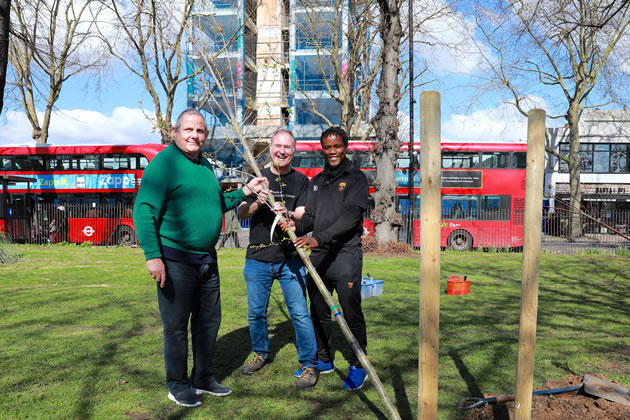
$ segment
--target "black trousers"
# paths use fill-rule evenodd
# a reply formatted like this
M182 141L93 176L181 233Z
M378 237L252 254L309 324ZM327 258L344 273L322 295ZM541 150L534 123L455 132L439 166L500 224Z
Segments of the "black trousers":
M158 302L163 328L164 356L167 386L171 392L175 393L189 390L191 386L197 388L208 389L211 379L214 375L212 368L212 360L217 336L221 321L220 282L217 264L194 264L165 260L166 270L166 279L164 288L157 287ZM188 329L189 319L191 328L193 357L193 368L189 379L187 366L188 352Z
M311 256L312 261L329 292L335 291L345 319L349 327L362 349L366 351L367 344L366 325L361 306L362 249L358 248L347 252L343 250L324 256ZM307 280L307 285L311 306L311 315L316 336L319 361L328 362L333 355L331 351L332 339L332 316L331 311L310 275ZM349 362L356 367L361 367L358 357L353 352Z

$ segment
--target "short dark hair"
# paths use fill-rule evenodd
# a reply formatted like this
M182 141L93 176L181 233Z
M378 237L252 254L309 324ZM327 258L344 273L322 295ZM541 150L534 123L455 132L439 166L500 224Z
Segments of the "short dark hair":
M197 115L203 118L204 120L204 126L205 124L205 118L202 113L198 110L193 108L188 108L183 111L180 114L177 119L175 123L175 128L177 132L181 126L182 120L185 115Z
M334 127L334 126L327 129L321 134L320 138L320 142L323 146L323 140L330 136L338 136L342 138L344 144L344 148L348 146L348 141L349 141L347 133L340 127Z

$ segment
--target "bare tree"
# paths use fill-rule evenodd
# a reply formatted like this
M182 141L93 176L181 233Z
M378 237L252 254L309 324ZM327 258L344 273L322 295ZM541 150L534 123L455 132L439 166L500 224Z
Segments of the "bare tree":
M400 141L398 137L399 122L398 117L398 107L401 97L401 91L399 77L401 71L400 50L402 39L404 35L401 23L400 10L400 4L398 0L378 0L380 12L380 19L379 32L383 44L381 55L382 59L381 70L378 86L376 91L379 99L378 109L372 120L378 141L375 150L375 161L377 169L377 175L374 185L375 190L374 197L375 207L372 213L372 219L375 224L375 234L380 247L384 248L389 241L397 241L397 228L402 225L402 217L396 212L395 203L395 196L397 185L395 178L395 165L400 147Z
M13 15L12 35L10 41L9 59L14 75L12 82L17 88L22 104L33 130L32 137L38 144L47 142L53 108L61 93L63 83L79 73L102 66L104 57L94 43L93 28L95 16L99 13L94 1L76 3L70 0L13 0L11 7ZM37 111L38 106L44 107L41 123Z
M134 0L130 2L110 1L103 0L103 4L113 17L110 21L104 20L98 24L99 32L110 53L126 66L132 73L143 80L145 87L152 99L154 107L154 122L160 133L162 143L166 144L172 141L170 132L171 120L176 92L179 85L196 75L187 71L190 67L186 62L186 55L184 41L185 29L189 22L195 0L185 0L181 2L171 1L167 3L170 10L176 11L178 20L168 13L159 0Z
M9 40L10 30L10 22L11 0L0 0L0 113L1 115L4 105L4 93L6 80L8 59Z
M305 5L307 20L296 22L298 42L306 42L316 49L320 74L327 93L341 105L341 125L353 137L374 135L376 139L375 155L376 173L374 200L375 207L371 214L379 247L383 248L391 241L398 241L398 229L402 224L402 218L397 211L395 201L397 185L395 178L395 171L401 143L407 131L400 132L399 102L411 85L418 86L419 77L427 71L426 63L421 63L412 84L407 79L408 65L405 57L400 55L400 48L407 39L401 20L403 2L399 0L356 0L331 2L331 7L322 8L322 1L312 0ZM450 13L451 2L421 1L417 11L417 19L412 32L417 35L422 31L424 42L435 44L443 42L423 28L428 22ZM298 78L295 85L299 91L306 91L301 84L310 82ZM374 107L376 112L369 121L371 126L365 130L364 125ZM311 102L314 112L331 125L330 121L317 111L315 103Z
M628 28L630 21L630 2L610 0L606 1L591 0L559 1L544 0L534 1L514 1L500 1L497 7L489 9L480 7L477 19L490 52L483 54L492 72L489 82L508 90L512 97L512 102L522 114L526 116L528 95L539 95L563 110L557 116L550 112L550 118L563 118L567 121L569 132L569 151L566 155L547 146L547 152L568 164L570 179L570 207L579 210L581 201L580 176L581 166L579 121L582 110L606 105L620 100L619 91L627 83L621 65L627 56ZM579 216L576 212L571 218L569 238L573 239L582 235ZM555 103L559 96L563 101Z
M309 91L316 90L325 91L340 107L340 126L348 132L351 137L367 137L372 129L366 128L370 110L374 83L379 75L381 57L378 36L375 25L378 20L378 9L375 0L352 0L346 1L336 0L325 4L316 0L307 0L299 4L294 14L297 48L308 48L316 51L316 66L306 64L294 81L297 91L301 92L310 102L313 112L321 118L329 125L335 125L318 109L317 104L310 98Z

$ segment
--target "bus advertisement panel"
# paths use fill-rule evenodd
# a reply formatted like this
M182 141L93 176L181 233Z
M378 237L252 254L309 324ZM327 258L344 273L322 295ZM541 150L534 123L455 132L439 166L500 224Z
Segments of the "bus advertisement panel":
M128 173L110 173L106 174L100 173L63 174L33 173L29 175L37 179L35 182L30 183L30 191L34 193L76 193L80 191L84 193L91 192L101 193L114 192L134 192L139 184L136 179L136 171ZM8 186L8 191L12 193L23 193L27 192L28 187L27 183L15 183Z

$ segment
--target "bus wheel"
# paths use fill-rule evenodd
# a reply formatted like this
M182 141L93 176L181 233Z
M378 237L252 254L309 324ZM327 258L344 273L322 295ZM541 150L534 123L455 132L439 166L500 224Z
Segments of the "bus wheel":
M135 245L137 242L136 234L131 228L123 226L124 227L119 227L116 233L116 245L127 246Z
M448 246L453 249L459 251L468 251L472 250L473 241L472 240L472 236L467 231L463 230L456 230L451 233L448 238Z

